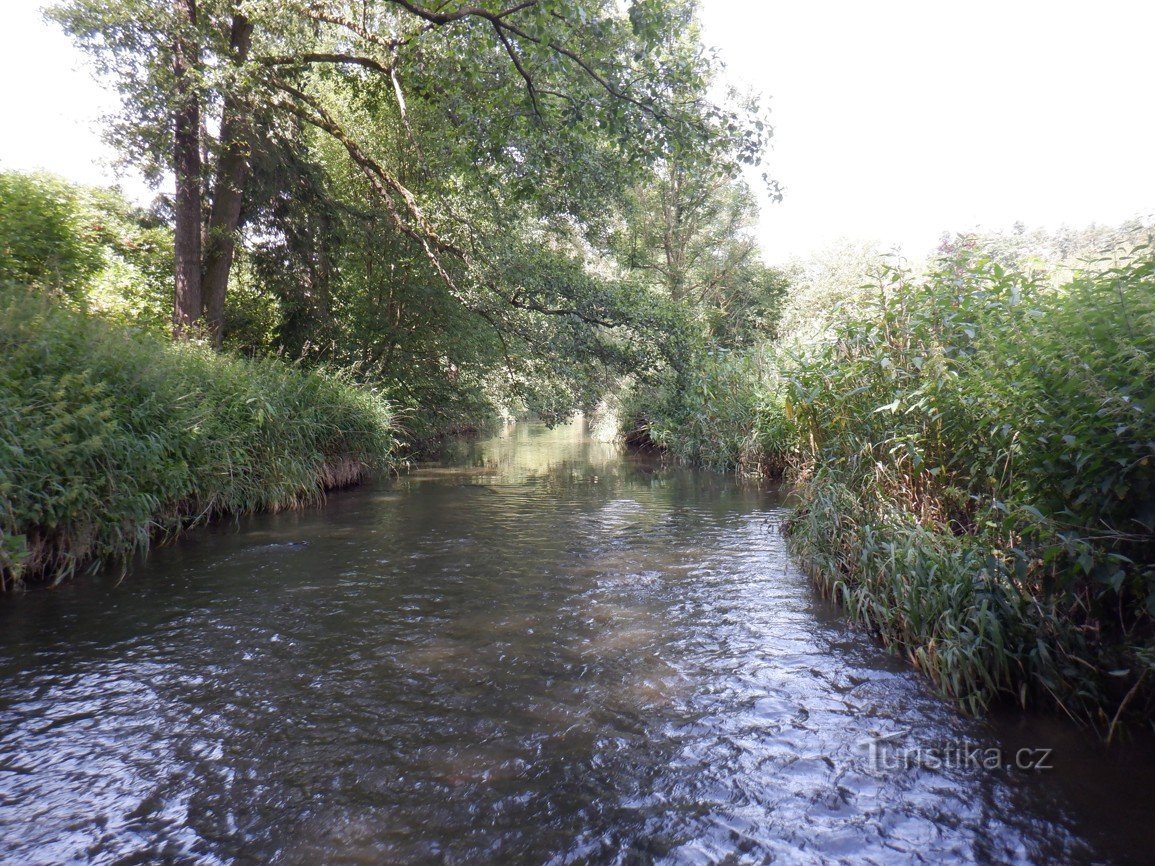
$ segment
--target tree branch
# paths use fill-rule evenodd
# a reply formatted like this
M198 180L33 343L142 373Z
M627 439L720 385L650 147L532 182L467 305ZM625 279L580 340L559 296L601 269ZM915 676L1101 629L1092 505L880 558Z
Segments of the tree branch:
M448 12L443 12L427 9L407 0L390 0L396 5L400 6L412 14L437 25L444 25L472 17L482 18L494 22L498 22L511 15L537 5L540 0L526 0L500 12L494 12L474 6L467 6Z
M357 65L388 76L392 72L391 68L372 58L364 56L341 53L305 53L298 55L275 56L259 58L258 62L271 66L291 66L319 63Z
M332 12L328 12L321 5L313 5L304 10L305 15L317 21L330 24L344 28L365 41L383 48L391 52L403 46L416 36L431 29L435 25L429 24L417 33L403 39L386 39L358 24L354 21Z
M359 167L384 202L391 218L399 231L419 243L436 271L453 293L457 296L457 286L442 264L439 253L444 252L465 259L464 252L441 238L424 217L413 194L362 149L344 130L316 99L281 80L273 78L272 85L294 99L285 102L284 107L303 121L324 131L344 146L350 157ZM401 214L394 199L394 194L402 199L409 214L417 223L418 229L411 225Z
M542 116L534 83L532 79L524 67L514 48L499 25L494 23L493 28L518 72L525 81L535 116L540 120Z
M576 309L568 308L552 308L530 301L523 301L516 298L507 296L494 288L495 294L512 307L524 310L552 316L564 316L575 317L585 323L610 328L618 327L616 323L584 313Z
M545 47L567 58L574 63L590 78L612 96L637 107L654 118L664 122L669 118L651 103L636 98L612 84L577 53L554 41L537 38L506 20L515 13L536 5L537 0L526 0L497 13L474 6L463 7L450 12L439 12L425 8L407 0L389 0L414 15L436 26L442 26L472 17L489 21L501 35L505 31L540 46Z

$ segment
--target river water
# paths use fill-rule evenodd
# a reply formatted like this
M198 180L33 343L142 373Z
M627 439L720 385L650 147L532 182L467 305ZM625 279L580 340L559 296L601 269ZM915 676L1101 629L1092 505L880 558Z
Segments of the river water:
M965 719L937 697L913 670L844 622L790 561L777 525L785 510L779 493L721 476L666 468L590 440L579 424L552 430L524 424L461 448L446 462L333 496L323 508L249 518L208 529L155 551L119 582L111 574L5 600L0 607L0 861L7 863L801 863L1150 863L1155 855L1155 763L1149 743L1133 743L1108 754L1056 719Z

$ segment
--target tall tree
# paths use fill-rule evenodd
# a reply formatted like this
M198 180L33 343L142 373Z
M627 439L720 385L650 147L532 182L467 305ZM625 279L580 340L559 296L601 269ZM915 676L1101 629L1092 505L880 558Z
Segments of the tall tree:
M759 210L757 200L733 163L682 157L662 160L630 193L614 242L616 257L627 270L641 275L645 281L700 320L713 340L723 344L747 342L756 334L773 335L787 283L786 275L764 265L754 231ZM769 195L778 197L777 188L771 184Z
M175 0L166 8L148 0L70 0L52 13L117 83L124 108L111 133L127 157L158 177L169 170L175 176L176 270L174 325L181 335L203 321L218 344L239 227L255 204L249 193L253 154L268 141L299 135L305 127L329 138L361 176L379 212L420 250L452 298L482 313L493 302L604 325L597 313L558 300L565 288L554 284L550 293L502 290L505 257L475 231L474 214L457 207L462 196L474 204L535 204L538 218L568 217L596 223L596 201L605 199L628 173L659 158L690 153L713 153L748 161L758 160L768 129L742 108L719 106L707 98L717 66L697 38L694 3L677 0L541 0L424 5L406 0ZM391 123L393 135L380 136L382 123Z
M196 0L173 0L172 74L175 93L173 108L173 168L175 179L174 219L175 281L173 323L175 335L184 335L194 327L203 310L203 294L201 264L202 159L200 138L201 116L197 78L201 69Z

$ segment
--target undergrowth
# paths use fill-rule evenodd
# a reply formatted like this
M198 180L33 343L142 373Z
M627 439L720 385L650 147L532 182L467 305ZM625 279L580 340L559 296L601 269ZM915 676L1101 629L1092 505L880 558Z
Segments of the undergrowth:
M720 469L769 473L786 469L798 504L787 524L791 544L822 588L889 645L904 654L965 710L977 714L997 703L1056 708L1112 737L1123 718L1150 720L1155 704L1155 255L1150 248L1090 266L1059 287L967 248L953 250L924 275L890 268L843 310L815 311L828 324L797 338L736 356L707 351L657 385L635 389L625 402L628 433L685 461Z
M891 645L901 649L948 694L973 713L1008 699L1025 706L1053 705L1111 735L1125 714L1147 719L1155 697L1155 286L1155 257L1143 250L1113 267L1086 271L1057 290L966 251L921 279L896 270L865 311L836 323L825 340L794 359L784 409L796 422L801 446L797 471L800 505L788 524L793 544L823 587Z
M282 509L319 501L326 489L351 484L392 459L394 436L390 406L378 396L336 373L303 370L275 359L252 360L218 354L196 344L173 344L54 303L45 294L10 286L0 288L0 590L35 580L59 582L81 569L124 558L164 536L223 514Z

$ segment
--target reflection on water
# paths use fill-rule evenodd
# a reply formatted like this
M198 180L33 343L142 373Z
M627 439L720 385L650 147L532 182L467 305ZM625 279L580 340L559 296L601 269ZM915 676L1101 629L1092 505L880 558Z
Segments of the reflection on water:
M120 585L96 579L15 599L0 608L0 860L18 862L552 863L1148 862L1155 763L1146 744L1107 756L1051 721L976 722L959 717L904 665L843 624L788 561L776 526L783 509L777 494L715 475L668 470L588 440L579 424L554 431L522 424L495 438L463 447L450 461L333 498L324 509L255 518L209 530L155 553ZM886 750L913 750L962 741L986 748L1052 748L1054 769L1046 771L872 763L865 742L887 734Z

